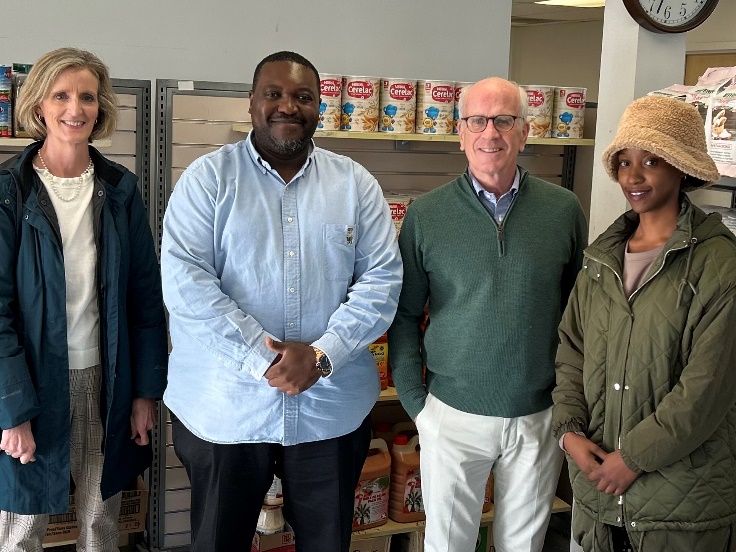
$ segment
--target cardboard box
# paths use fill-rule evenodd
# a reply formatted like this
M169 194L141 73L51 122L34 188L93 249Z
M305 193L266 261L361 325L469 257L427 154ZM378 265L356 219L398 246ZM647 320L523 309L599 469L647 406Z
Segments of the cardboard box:
M269 535L264 535L256 533L253 538L251 548L251 552L295 552L294 532L290 530L285 531Z
M365 539L352 539L350 546L350 552L389 552L391 543L391 537L389 534L388 536L384 536Z
M136 488L128 491L123 491L120 514L118 521L118 529L120 534L141 532L145 529L145 525L148 501L148 492L141 477L136 480ZM76 540L79 534L79 529L73 496L70 496L68 513L49 516L49 522L44 540L44 544L72 541Z

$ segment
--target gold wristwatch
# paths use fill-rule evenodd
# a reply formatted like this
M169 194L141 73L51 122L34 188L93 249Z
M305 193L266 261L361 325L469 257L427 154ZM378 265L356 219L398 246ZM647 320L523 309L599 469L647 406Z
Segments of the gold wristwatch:
M316 364L317 369L320 373L321 377L326 377L330 376L333 370L332 364L328 357L323 351L316 347L312 347L315 352Z

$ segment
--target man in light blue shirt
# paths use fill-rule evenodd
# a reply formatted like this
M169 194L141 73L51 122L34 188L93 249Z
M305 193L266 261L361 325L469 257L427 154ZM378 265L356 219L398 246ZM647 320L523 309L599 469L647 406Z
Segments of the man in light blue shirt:
M179 178L165 215L162 254L164 296L169 312L173 348L165 403L172 412L174 447L192 481L192 551L229 552L243 547L243 538L254 533L261 504L275 474L283 479L285 516L294 529L297 551L348 552L355 489L367 452L370 436L369 413L380 391L377 368L367 346L386 331L394 316L402 278L402 268L390 212L377 182L363 167L347 158L316 147L311 140L317 124L320 93L319 75L311 62L293 52L280 52L263 59L254 72L250 109L254 129L245 140L222 148L195 161Z

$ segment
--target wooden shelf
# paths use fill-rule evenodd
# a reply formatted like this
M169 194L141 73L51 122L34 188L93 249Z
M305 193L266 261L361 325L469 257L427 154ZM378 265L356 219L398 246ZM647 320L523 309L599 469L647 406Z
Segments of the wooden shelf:
M23 148L33 143L35 140L28 138L16 138L0 137L0 147L6 146ZM105 140L97 140L92 142L92 145L98 148L103 148L112 146L112 142L109 138Z
M425 527L425 521L406 523L399 523L389 519L386 524L376 527L360 531L356 531L352 533L352 538L357 540L396 534L423 531ZM560 498L555 497L552 510L552 513L559 513L571 511L571 507ZM494 508L491 504L491 509L487 512L483 513L481 517L481 525L488 525L492 523L495 516Z
M385 402L398 401L398 395L395 387L389 387L381 392L377 401L378 402Z
M321 131L316 131L313 138L327 138L350 139L373 140L414 141L459 142L459 137L455 135L421 134L407 134L376 132ZM528 145L574 146L593 146L596 142L592 139L573 139L553 138L533 139L527 141ZM250 131L252 127L250 124L236 123L232 127L234 132L242 132L246 133Z

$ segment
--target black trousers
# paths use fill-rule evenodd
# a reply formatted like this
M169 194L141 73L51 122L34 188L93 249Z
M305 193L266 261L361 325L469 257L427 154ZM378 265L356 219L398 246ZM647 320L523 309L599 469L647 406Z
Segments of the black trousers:
M338 438L290 446L266 443L246 444L214 444L195 437L172 413L173 442L176 454L186 469L191 483L191 508L192 552L229 552L249 548L250 538L254 533L263 499L276 474L282 480L284 499L284 517L295 531L296 552L349 552L354 504L354 492L368 452L371 429L369 415L357 430Z

